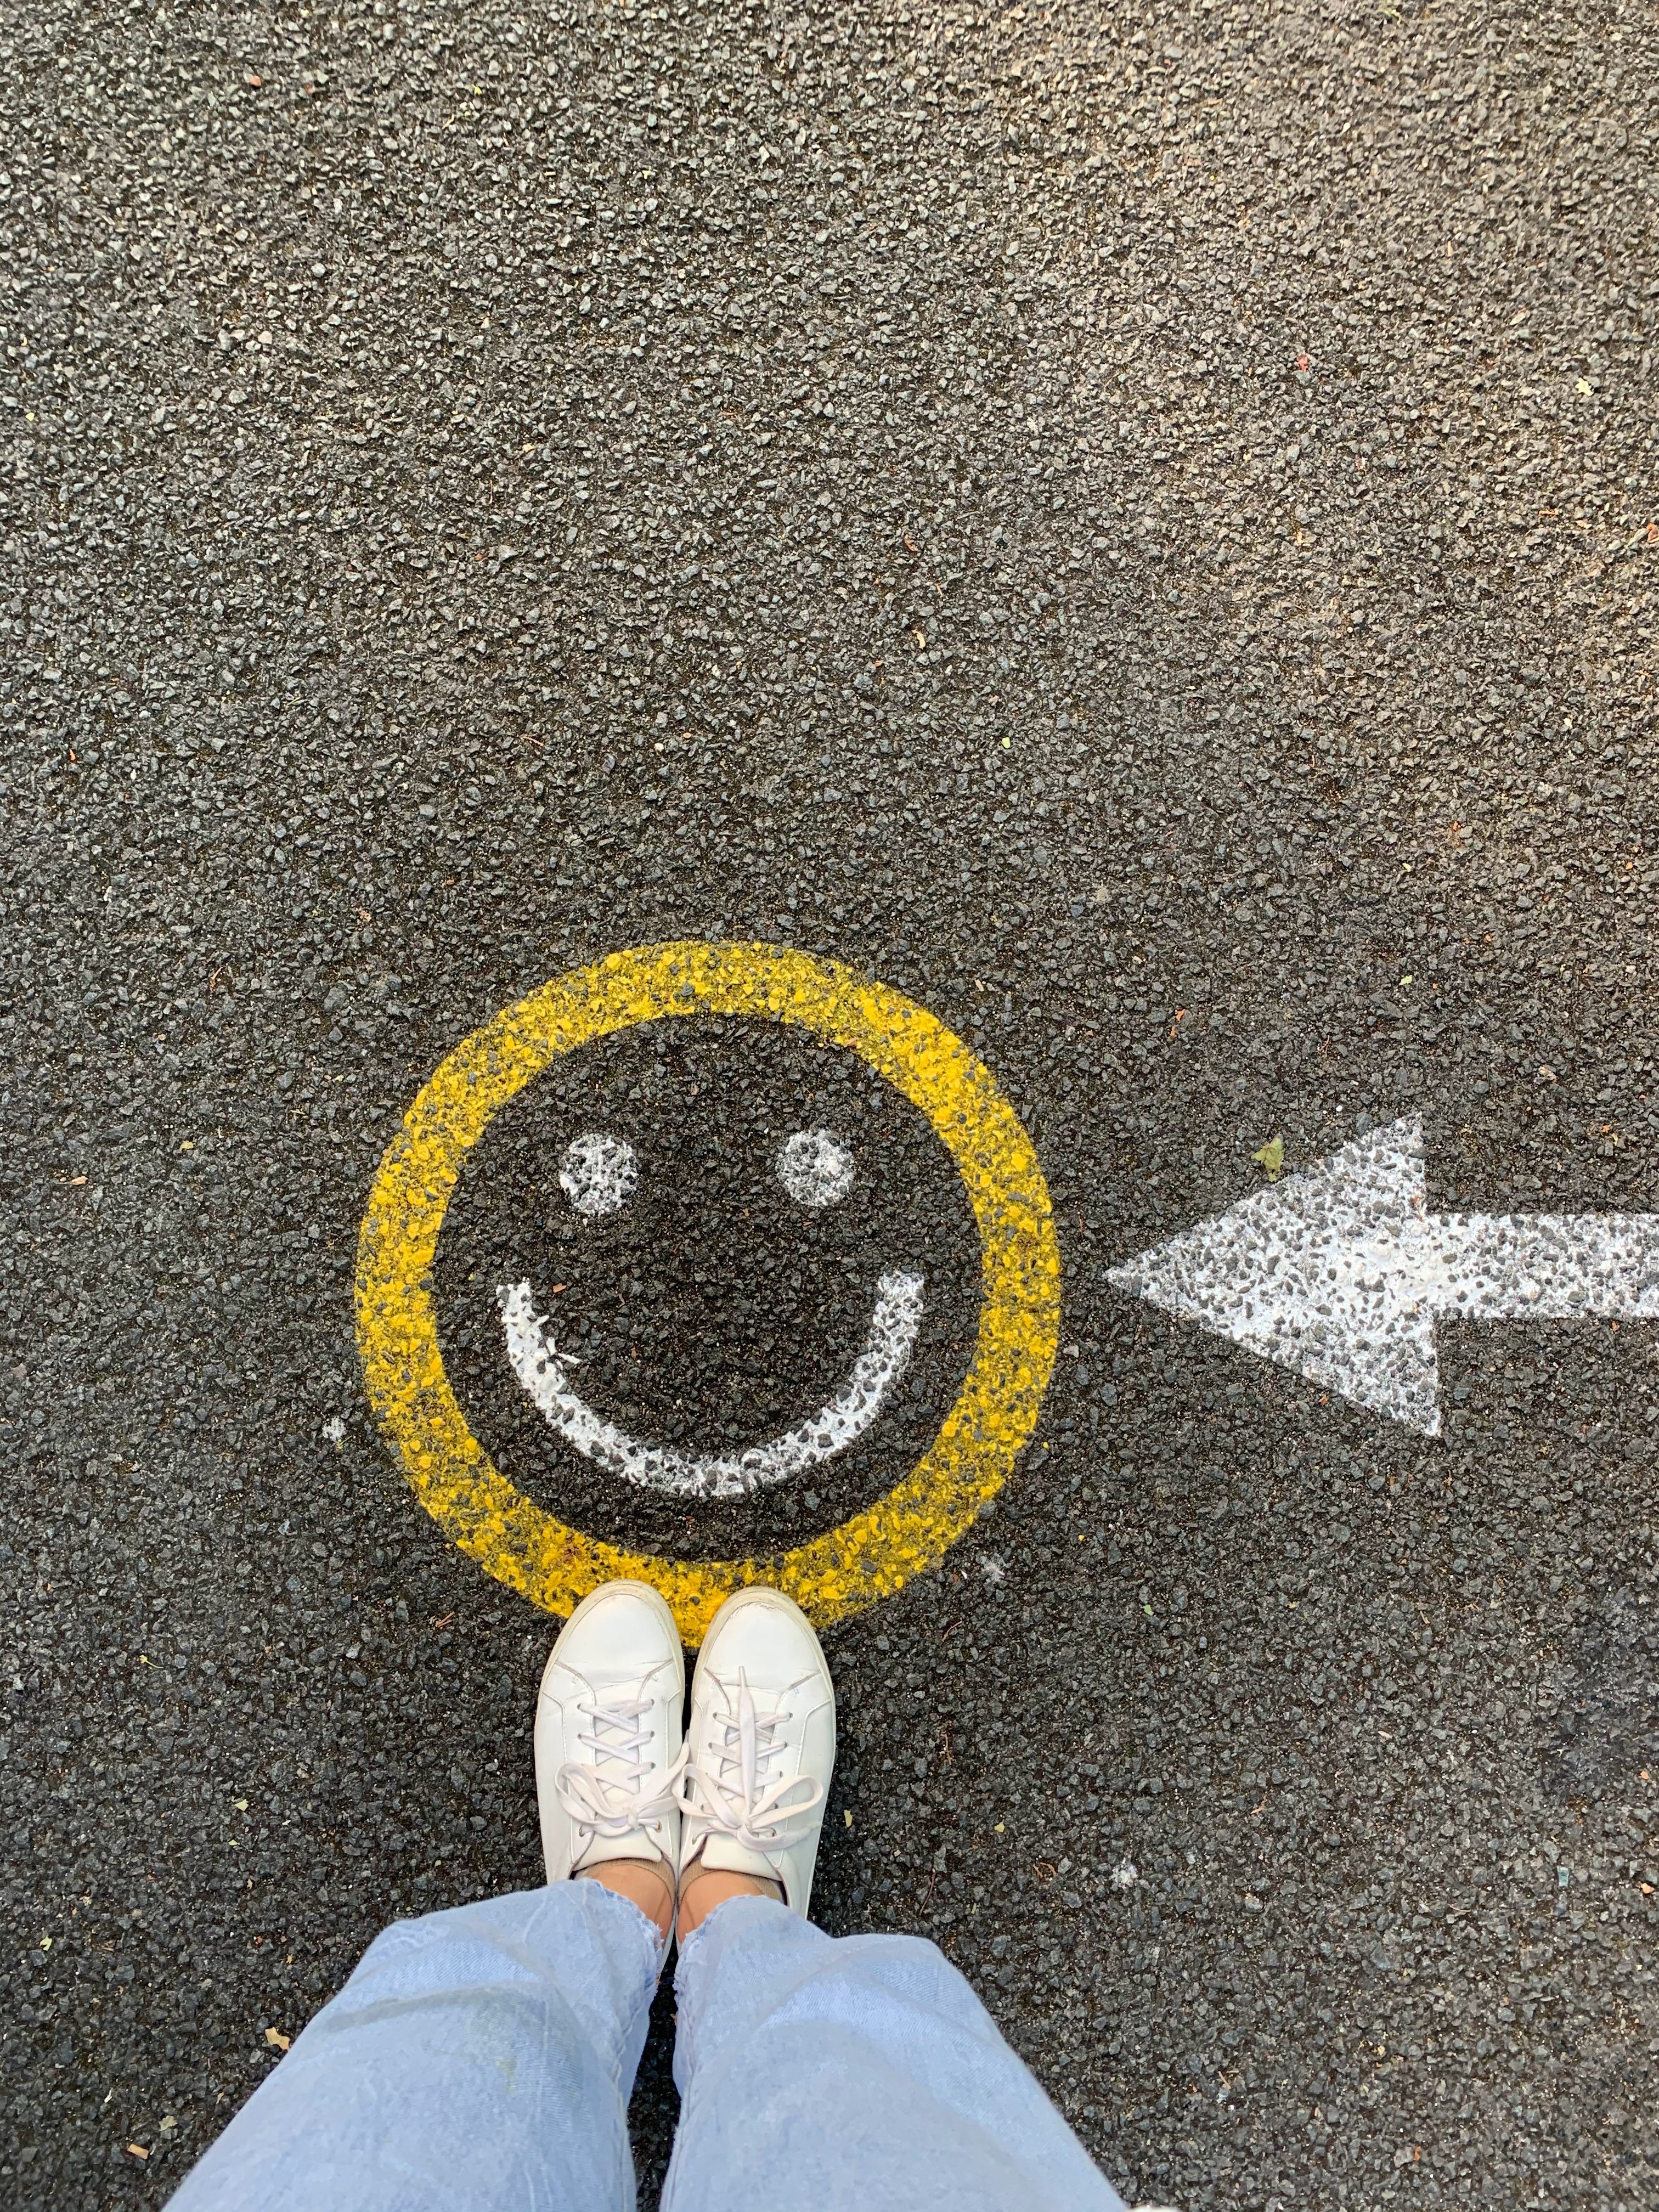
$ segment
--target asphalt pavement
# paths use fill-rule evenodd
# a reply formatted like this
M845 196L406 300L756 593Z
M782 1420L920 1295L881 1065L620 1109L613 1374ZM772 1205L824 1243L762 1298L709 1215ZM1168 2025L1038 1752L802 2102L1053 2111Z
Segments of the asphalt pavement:
M1656 27L1636 6L864 7L68 9L59 1L5 23L3 746L4 1577L10 1636L0 1733L0 2202L33 2209L160 2203L389 1919L536 1881L531 1700L555 1626L423 1511L367 1400L353 1328L356 1240L377 1166L433 1070L497 1010L608 952L682 938L799 948L906 994L982 1059L1030 1135L1052 1198L1063 1299L1054 1374L1017 1471L939 1567L826 1632L844 1739L814 1909L829 1929L920 1930L945 1945L1125 2196L1197 2207L1659 2206L1659 1572L1653 1467L1659 1338L1638 1319L1443 1327L1440 1434L1428 1437L1109 1285L1107 1270L1372 1131L1416 1118L1437 1208L1593 1213L1659 1207L1655 1079ZM586 1046L522 1091L470 1154L433 1270L439 1329L466 1418L528 1494L590 1536L696 1562L822 1534L902 1477L962 1382L975 1325L972 1218L939 1136L852 1051L712 1016ZM906 1264L930 1285L914 1367L855 1450L750 1501L663 1501L562 1448L508 1371L493 1295L513 1269L559 1309L592 1402L685 1454L738 1451L830 1396L866 1334L876 1271ZM591 1234L559 1196L564 1146L608 1131L636 1148L634 1201ZM828 1127L855 1166L846 1208L788 1206L775 1149ZM660 2032L634 2107L645 2204L654 2203L674 2109Z

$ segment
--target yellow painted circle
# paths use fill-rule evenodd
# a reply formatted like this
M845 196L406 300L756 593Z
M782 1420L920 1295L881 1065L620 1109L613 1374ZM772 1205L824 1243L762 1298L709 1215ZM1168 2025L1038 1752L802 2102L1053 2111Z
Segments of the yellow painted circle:
M356 1292L358 1341L370 1401L420 1501L453 1539L496 1577L553 1614L567 1614L588 1591L617 1576L646 1579L669 1601L688 1645L696 1646L717 1607L735 1588L761 1581L782 1588L822 1626L863 1609L935 1565L1006 1480L1034 1425L1055 1356L1060 1315L1059 1260L1047 1187L1029 1137L988 1069L961 1041L918 1004L840 965L765 944L684 942L634 948L551 981L467 1036L443 1061L418 1095L378 1170L361 1229ZM499 1471L472 1433L444 1372L430 1278L445 1212L465 1157L497 1111L562 1053L648 1020L709 1015L775 1019L858 1053L923 1112L957 1164L981 1240L981 1307L976 1346L961 1392L929 1449L894 1490L835 1528L778 1557L686 1562L637 1554L567 1527L524 1495Z

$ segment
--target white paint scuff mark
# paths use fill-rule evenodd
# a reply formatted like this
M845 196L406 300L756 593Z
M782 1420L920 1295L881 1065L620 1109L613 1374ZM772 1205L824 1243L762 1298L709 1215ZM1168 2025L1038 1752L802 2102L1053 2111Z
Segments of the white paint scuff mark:
M566 1370L577 1364L552 1344L545 1317L538 1314L527 1281L501 1286L497 1292L510 1362L525 1390L557 1433L595 1464L640 1487L683 1497L730 1498L770 1487L842 1452L868 1430L912 1356L924 1310L924 1278L906 1271L882 1274L866 1342L850 1373L830 1400L814 1413L775 1439L734 1455L696 1455L638 1441L599 1414L569 1387Z
M345 1422L337 1414L324 1425L322 1432L325 1439L337 1446L343 1444L346 1433Z
M1109 1271L1110 1282L1430 1437L1439 1433L1437 1322L1441 1315L1478 1320L1617 1317L1659 1320L1659 1214L1488 1215L1428 1212L1420 1124L1402 1120L1362 1138L1308 1170Z
M563 1154L558 1181L574 1208L585 1217L596 1218L618 1211L632 1195L639 1175L636 1149L627 1140L600 1132L588 1132L574 1138Z
M855 1175L852 1154L830 1130L822 1128L794 1132L781 1146L775 1162L777 1174L789 1196L799 1206L818 1211L840 1202L849 1192Z

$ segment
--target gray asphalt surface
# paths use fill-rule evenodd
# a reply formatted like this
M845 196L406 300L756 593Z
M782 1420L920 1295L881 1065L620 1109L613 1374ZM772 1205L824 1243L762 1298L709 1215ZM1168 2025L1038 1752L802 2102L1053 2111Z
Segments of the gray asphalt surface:
M1189 2206L1658 2205L1659 1701L1650 1327L1449 1330L1444 1436L1416 1437L1109 1290L1104 1269L1250 1190L1275 1133L1294 1167L1386 1117L1423 1115L1435 1202L1500 1210L1659 1205L1654 1073L1656 459L1653 16L1632 5L932 9L11 9L4 27L4 1240L5 1460L0 2198L23 2207L160 2203L386 1919L537 1879L528 1721L552 1623L478 1571L419 1510L368 1417L352 1342L354 1241L373 1169L425 1074L482 1018L575 961L661 936L748 934L831 953L916 996L981 1049L1031 1130L1056 1202L1067 1304L1060 1364L1024 1468L942 1571L830 1638L845 1737L816 1906L828 1927L919 1929L945 1944L1125 2194ZM653 1339L733 1420L749 1382L737 1322L643 1237L629 1248ZM710 1129L815 1121L815 1076L768 1062L764 1114L713 1054ZM831 1370L858 1319L804 1281L802 1374ZM635 2104L649 2203L673 2115L661 2035ZM626 1407L603 1274L590 1301L590 1388ZM888 1248L878 1208L807 1260L858 1268ZM529 1260L557 1237L533 1157L521 1172ZM949 1183L917 1188L916 1235L951 1240ZM454 1236L512 1237L489 1182ZM590 1527L643 1528L590 1485Z

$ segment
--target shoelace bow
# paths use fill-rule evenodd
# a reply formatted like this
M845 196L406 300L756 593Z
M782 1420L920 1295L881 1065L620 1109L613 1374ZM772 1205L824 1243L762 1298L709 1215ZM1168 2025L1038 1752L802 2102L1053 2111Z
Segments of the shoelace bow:
M823 1800L823 1786L808 1775L769 1778L767 1769L786 1747L776 1741L777 1732L791 1717L787 1709L765 1717L758 1713L744 1676L740 1670L736 1702L722 1684L728 1707L725 1717L713 1720L707 1754L711 1763L689 1762L680 1780L678 1801L683 1811L749 1850L762 1854L786 1848L803 1839L805 1820ZM808 1793L792 1803L785 1802L801 1790Z
M640 1725L641 1717L651 1710L652 1698L607 1701L578 1699L575 1710L592 1722L592 1733L578 1735L577 1741L593 1753L589 1762L566 1761L556 1777L556 1790L564 1808L576 1824L611 1840L678 1808L677 1789L688 1756L684 1747L669 1767L650 1771L644 1756L651 1732ZM620 1772L605 1773L601 1767L619 1767Z

